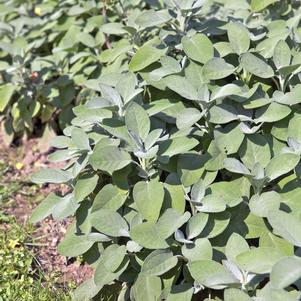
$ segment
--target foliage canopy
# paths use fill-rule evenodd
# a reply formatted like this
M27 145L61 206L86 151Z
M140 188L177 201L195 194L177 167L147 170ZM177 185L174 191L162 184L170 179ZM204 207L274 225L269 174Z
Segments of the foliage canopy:
M65 183L71 188L64 197L52 193L37 207L32 216L32 222L36 222L51 214L56 220L74 215L75 219L59 246L60 253L69 257L81 255L95 270L94 277L75 290L75 300L88 300L99 294L103 300L134 301L157 300L173 301L206 298L210 300L297 300L300 296L301 259L300 170L301 143L300 120L301 87L300 22L301 14L298 1L253 0L249 2L244 0L209 1L203 0L167 0L163 1L121 1L108 4L115 13L104 25L95 20L69 26L66 34L57 47L62 48L67 62L71 59L67 49L73 48L75 41L88 46L75 55L80 61L87 60L101 62L101 72L98 77L87 79L82 75L87 66L72 74L73 81L80 78L90 95L85 102L73 109L74 117L61 136L56 137L52 145L59 149L48 157L53 162L67 161L64 169L42 170L33 176L33 181L39 183ZM69 8L66 18L77 20L78 15L89 15L98 4L89 0L86 5L80 2ZM98 34L89 28L95 28L110 39L110 48L102 51L96 57L86 50L94 51Z

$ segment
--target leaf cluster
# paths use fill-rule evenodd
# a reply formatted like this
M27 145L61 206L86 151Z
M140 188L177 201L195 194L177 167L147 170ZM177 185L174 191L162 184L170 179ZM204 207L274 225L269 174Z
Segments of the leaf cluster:
M69 257L81 255L95 270L94 276L75 291L75 300L88 300L99 294L103 299L139 301L152 300L213 300L296 300L300 298L301 276L300 156L301 152L300 116L301 88L299 73L301 69L300 42L300 12L297 1L230 0L222 1L184 0L167 0L163 1L150 1L144 6L138 1L119 1L123 8L122 23L111 22L105 25L107 36L116 35L122 38L112 47L99 55L106 58L106 68L117 63L118 55L124 54L123 42L129 47L130 57L118 72L109 72L84 83L96 95L72 110L75 116L62 135L54 139L53 144L58 150L48 157L53 162L67 161L63 169L43 169L32 177L35 183L65 183L71 188L65 196L50 194L33 213L32 222L36 222L51 214L56 220L74 215L75 219L59 246L60 253Z
M49 127L60 133L71 121L74 116L72 110L74 106L84 102L95 94L86 83L91 79L96 79L108 73L121 72L125 69L124 64L129 58L127 52L131 50L130 42L127 38L120 41L120 34L127 34L121 25L123 14L122 9L134 10L138 2L133 5L128 1L122 5L114 1L85 1L79 0L65 1L28 1L13 0L9 1L0 1L0 101L0 119L1 129L6 136L7 142L11 142L15 137L23 135L42 135L45 127ZM107 55L114 52L113 56Z

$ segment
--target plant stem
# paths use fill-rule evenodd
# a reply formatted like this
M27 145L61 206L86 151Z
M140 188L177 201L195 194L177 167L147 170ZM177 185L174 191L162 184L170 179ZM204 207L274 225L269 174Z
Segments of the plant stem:
M103 6L101 12L101 13L104 18L105 22L107 22L107 13L106 0L102 0L103 4ZM105 38L105 45L107 49L110 49L111 47L111 43L110 45L109 39L107 34L104 34Z
M273 77L272 78L272 79L274 82L277 88L277 90L282 91L282 90L277 80Z

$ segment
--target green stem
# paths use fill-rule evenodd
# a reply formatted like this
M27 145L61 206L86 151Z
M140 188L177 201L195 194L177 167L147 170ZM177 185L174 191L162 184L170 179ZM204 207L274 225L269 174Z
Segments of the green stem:
M278 82L273 76L272 79L275 84L277 88L277 90L282 91L282 90L279 83Z
M279 79L280 88L282 92L285 92L286 85L285 84L285 80L281 75L277 78Z

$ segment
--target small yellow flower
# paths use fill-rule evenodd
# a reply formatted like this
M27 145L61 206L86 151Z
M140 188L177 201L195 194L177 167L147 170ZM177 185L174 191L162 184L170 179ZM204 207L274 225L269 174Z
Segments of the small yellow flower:
M41 14L42 12L40 7L35 7L34 12L37 16L41 16Z
M19 163L16 163L15 167L17 168L15 169L21 170L24 166L25 165L21 162L17 162Z
M8 247L12 249L14 249L18 244L19 243L18 240L12 240L10 239L8 243Z

